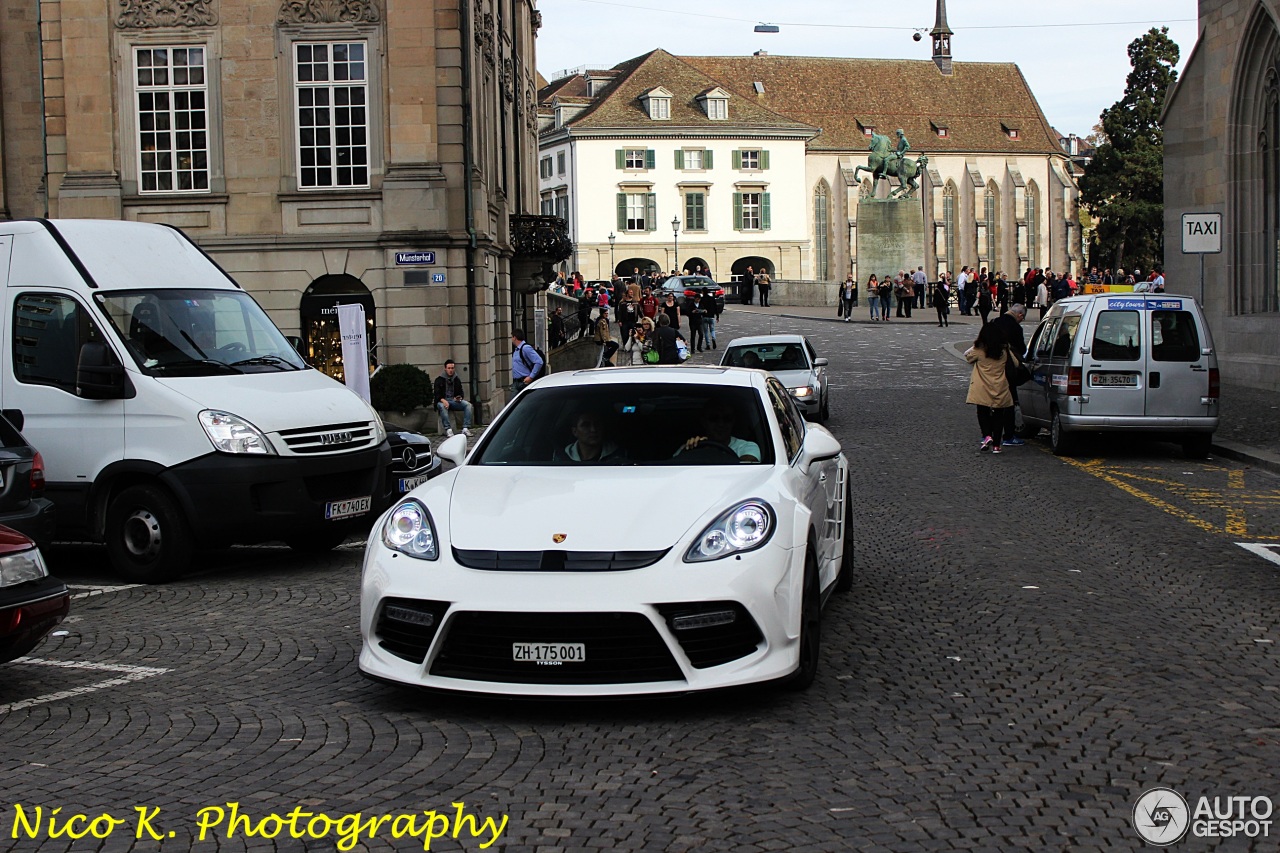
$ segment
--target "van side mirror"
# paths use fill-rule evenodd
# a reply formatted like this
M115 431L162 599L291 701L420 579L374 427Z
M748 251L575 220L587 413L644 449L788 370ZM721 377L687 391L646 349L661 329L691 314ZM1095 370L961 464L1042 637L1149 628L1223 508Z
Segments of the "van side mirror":
M88 399L117 399L126 397L125 371L110 349L104 342L90 341L82 345L77 366L76 383L77 396Z
M303 355L303 339L299 336L289 335L285 338L293 348L299 355Z

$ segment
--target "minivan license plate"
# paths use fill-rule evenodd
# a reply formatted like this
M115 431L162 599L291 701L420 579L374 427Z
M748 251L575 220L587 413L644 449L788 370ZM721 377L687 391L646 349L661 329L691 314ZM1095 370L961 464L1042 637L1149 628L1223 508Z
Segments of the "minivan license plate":
M1091 375L1091 385L1094 387L1137 387L1137 374L1129 373L1095 373Z
M362 515L369 512L371 508L371 497L363 497L330 502L325 505L325 518L329 520L337 520Z
M519 662L530 662L557 665L566 662L576 663L585 661L585 643L513 643L513 660Z

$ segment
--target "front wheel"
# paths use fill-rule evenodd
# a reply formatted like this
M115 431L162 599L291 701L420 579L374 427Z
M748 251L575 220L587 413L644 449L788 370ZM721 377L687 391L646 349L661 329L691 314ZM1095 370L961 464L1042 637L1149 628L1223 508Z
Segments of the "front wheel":
M1050 444L1055 455L1062 456L1071 455L1075 442L1074 438L1064 429L1059 411L1054 410L1050 428Z
M786 689L794 691L802 691L810 687L815 679L821 655L821 606L817 562L813 552L809 549L805 559L805 573L801 607L801 618L799 642L799 661L796 671L785 683Z
M127 581L139 583L158 583L176 578L189 564L193 553L193 542L186 520L177 504L164 488L154 485L139 485L126 488L113 498L107 508L105 542L113 567Z

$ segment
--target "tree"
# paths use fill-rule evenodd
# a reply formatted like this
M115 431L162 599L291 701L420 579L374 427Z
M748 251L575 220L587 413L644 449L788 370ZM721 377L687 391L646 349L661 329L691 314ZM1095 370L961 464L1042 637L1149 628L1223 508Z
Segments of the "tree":
M1163 255L1163 128L1158 124L1167 97L1177 79L1176 66L1181 51L1168 36L1168 27L1153 28L1128 46L1131 67L1123 97L1101 114L1101 142L1080 181L1081 199L1096 218L1095 249L1104 266L1150 269Z

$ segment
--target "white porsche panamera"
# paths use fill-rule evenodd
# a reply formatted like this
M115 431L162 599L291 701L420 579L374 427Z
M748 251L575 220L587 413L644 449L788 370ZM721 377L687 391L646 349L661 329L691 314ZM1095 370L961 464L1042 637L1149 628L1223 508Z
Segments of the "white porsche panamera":
M821 608L830 592L851 586L853 565L849 465L832 433L803 419L787 389L765 371L720 367L645 367L554 373L522 392L498 416L469 455L464 435L447 439L436 452L457 466L413 490L381 517L370 536L363 565L360 670L378 680L438 689L519 696L611 696L684 692L775 680L803 689L814 679L820 657Z

